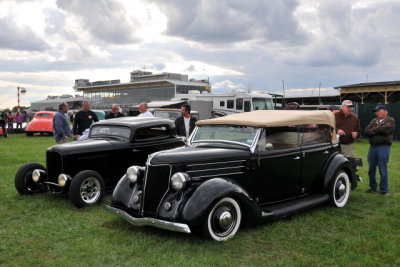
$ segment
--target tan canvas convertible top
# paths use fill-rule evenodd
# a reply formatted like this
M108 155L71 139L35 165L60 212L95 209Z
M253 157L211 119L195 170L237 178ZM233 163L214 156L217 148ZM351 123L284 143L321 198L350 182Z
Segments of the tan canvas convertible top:
M260 127L272 127L296 125L313 124L324 124L329 125L333 128L335 128L335 117L333 112L325 110L311 110L313 111L305 110L257 110L257 111L242 113L238 113L217 118L198 121L196 125L238 125Z

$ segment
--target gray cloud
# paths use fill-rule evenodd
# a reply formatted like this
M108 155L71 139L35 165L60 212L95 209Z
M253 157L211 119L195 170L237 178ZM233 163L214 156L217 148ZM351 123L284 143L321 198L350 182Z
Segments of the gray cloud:
M238 42L258 39L264 42L270 42L283 41L298 44L304 43L307 39L307 35L300 27L293 14L298 5L297 0L279 1L262 1L252 0L244 1L240 0L200 1L196 1L174 0L170 1L154 0L147 0L156 3L168 18L168 25L167 34L181 37L199 42L212 43L221 43Z
M128 20L127 15L123 7L119 2L110 0L57 0L57 6L62 10L69 14L76 16L82 23L83 29L88 31L96 38L106 43L117 44L126 44L138 42L138 38L134 35L140 22L132 19L132 21ZM80 33L74 33L78 35Z
M4 18L0 19L0 48L8 49L13 50L38 51L43 51L48 48L48 44L44 41L38 36L27 26L21 27L17 27L16 22L9 17Z

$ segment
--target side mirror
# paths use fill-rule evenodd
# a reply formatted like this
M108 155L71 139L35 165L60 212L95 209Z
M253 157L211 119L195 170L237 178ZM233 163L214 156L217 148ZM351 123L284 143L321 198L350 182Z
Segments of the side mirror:
M267 143L265 146L265 149L269 151L273 149L273 145L271 143Z

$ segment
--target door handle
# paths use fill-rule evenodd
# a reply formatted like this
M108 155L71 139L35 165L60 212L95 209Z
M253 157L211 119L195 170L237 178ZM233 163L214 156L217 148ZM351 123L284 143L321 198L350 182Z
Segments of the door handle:
M330 152L326 150L327 151L322 152L325 154L328 154Z
M293 159L297 160L301 158L300 157L298 156Z
M140 152L140 150L133 149L132 152Z

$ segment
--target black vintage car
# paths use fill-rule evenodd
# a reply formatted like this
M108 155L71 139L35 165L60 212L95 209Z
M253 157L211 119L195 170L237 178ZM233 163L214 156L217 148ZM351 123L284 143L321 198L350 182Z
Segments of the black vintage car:
M106 190L111 191L129 166L145 164L148 155L154 152L181 146L185 144L182 138L173 135L174 123L167 119L126 117L102 121L92 125L89 132L89 136L87 140L57 145L48 148L46 152L46 162L47 168L37 163L27 163L18 170L15 177L15 184L17 191L21 194L32 194L47 190L55 194L68 193L74 205L80 207L101 202Z
M113 192L111 205L104 205L106 211L119 216L134 225L149 225L174 231L190 233L196 230L202 231L206 237L219 241L223 241L235 235L241 224L249 225L277 219L323 204L329 203L336 207L343 207L347 203L351 189L355 189L360 178L355 172L356 165L340 153L340 146L334 132L335 118L331 111L273 111L257 111L231 115L210 120L199 121L196 128L190 136L186 147L153 153L148 159L145 167L135 166L128 168L126 174L121 178Z

